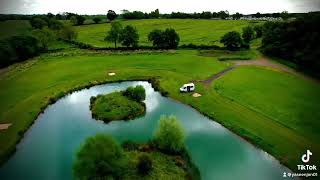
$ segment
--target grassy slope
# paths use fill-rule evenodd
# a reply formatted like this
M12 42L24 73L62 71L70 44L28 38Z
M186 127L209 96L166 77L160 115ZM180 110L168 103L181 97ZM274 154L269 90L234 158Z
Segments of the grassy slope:
M0 75L0 123L10 122L14 124L5 133L0 133L0 152L1 156L9 148L14 146L18 138L17 132L25 128L35 119L40 107L47 103L49 98L56 95L60 92L95 81L109 81L143 78L147 76L159 76L162 87L169 92L169 96L193 106L203 113L216 120L225 126L269 152L292 168L300 161L300 157L306 148L311 148L315 155L320 153L320 149L318 141L310 139L300 134L300 131L284 126L277 122L281 121L290 126L292 121L282 120L275 121L273 116L268 116L248 108L244 105L225 97L216 91L213 84L207 91L202 85L197 84L197 91L204 95L199 98L194 98L189 94L180 94L178 89L182 84L194 79L204 79L226 68L228 64L216 61L216 57L210 57L198 56L197 51L177 51L177 54L169 53L154 53L123 55L93 55L65 56L44 56L38 60L30 61L21 66L11 66L8 71L3 71ZM292 77L280 72L268 71L266 75L274 76L273 81L279 84L276 79L287 82L288 91L279 91L275 90L279 97L288 97L284 101L299 96L309 99L315 98L313 94L307 94L303 91L291 90L301 83L308 89L316 88L319 92L320 87L296 77ZM319 113L309 106L317 107L317 101L312 101L316 104L301 102L300 107L310 114ZM277 110L286 111L286 106L269 101ZM113 77L107 77L107 71L114 71L118 74ZM253 68L257 75L266 71L258 68ZM255 89L256 84L246 84L247 89ZM263 89L257 88L255 92L265 93ZM308 131L303 125L301 130ZM241 71L236 70L235 74L239 72L241 77ZM235 81L234 86L239 86Z
M106 122L114 120L123 120L132 119L143 115L145 111L145 109L144 105L138 102L132 100L124 96L123 96L121 92L116 92L108 94L97 96L97 97L92 103L91 101L92 105L91 110L93 115L98 119L100 119L106 121Z
M132 25L136 27L140 36L140 45L152 45L147 39L148 33L155 29L174 28L178 33L180 37L180 44L187 44L191 43L199 45L201 44L212 45L220 45L219 41L222 36L227 32L232 31L236 31L241 32L242 28L250 24L250 21L217 20L210 20L188 19L149 19L145 20L135 20L121 21L123 26L128 25ZM78 41L90 44L95 46L102 47L109 46L107 47L112 47L115 45L113 43L105 42L104 39L111 26L109 22L104 24L90 25L77 26L76 28L79 32L78 37Z
M218 80L214 85L215 89L224 96L234 100L239 103L271 118L286 126L287 126L312 139L320 139L320 135L318 131L320 128L320 124L318 121L320 118L320 111L318 111L319 106L315 106L320 102L320 95L319 93L320 85L303 79L297 79L294 75L279 73L275 73L272 71L264 69L259 69L252 67L242 67L236 69L236 70L227 74Z

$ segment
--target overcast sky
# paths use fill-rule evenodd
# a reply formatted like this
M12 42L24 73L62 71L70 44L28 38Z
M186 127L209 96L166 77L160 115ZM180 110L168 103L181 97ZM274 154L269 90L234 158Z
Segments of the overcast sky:
M9 13L28 14L42 14L50 12L55 14L62 12L70 12L82 14L106 14L107 10L111 9L119 13L124 9L131 11L138 10L145 12L149 12L159 7L160 13L181 12L191 12L214 11L227 10L231 13L239 12L245 14L249 14L259 12L263 13L288 11L291 12L301 12L320 11L320 0L0 0L0 13L9 14Z

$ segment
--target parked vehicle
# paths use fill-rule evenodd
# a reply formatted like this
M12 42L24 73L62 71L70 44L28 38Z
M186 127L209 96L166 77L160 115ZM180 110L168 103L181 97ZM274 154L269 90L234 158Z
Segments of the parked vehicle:
M195 86L194 83L187 83L189 84L185 84L180 88L180 92L191 92L195 90Z

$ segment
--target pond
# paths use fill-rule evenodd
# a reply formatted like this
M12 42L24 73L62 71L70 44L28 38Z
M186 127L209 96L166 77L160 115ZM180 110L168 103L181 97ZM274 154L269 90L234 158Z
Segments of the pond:
M269 180L282 179L283 172L289 170L264 151L258 149L219 124L205 117L190 107L160 95L160 93L154 91L149 82L137 81L130 82L114 83L95 86L89 89L85 89L66 96L47 108L38 118L25 135L22 141L18 144L16 153L0 168L0 179L42 179L72 179L72 164L77 150L87 137L92 136L99 132L112 134L118 141L131 140L139 142L145 142L151 138L161 115L175 115L181 122L185 130L186 136L186 145L194 162L198 167L200 171L202 179L207 180L217 179L224 180L234 179L255 180ZM89 100L91 96L122 90L130 86L136 85L143 85L146 90L146 100L145 100L147 111L145 116L131 121L116 121L106 124L91 118L91 113L89 109Z

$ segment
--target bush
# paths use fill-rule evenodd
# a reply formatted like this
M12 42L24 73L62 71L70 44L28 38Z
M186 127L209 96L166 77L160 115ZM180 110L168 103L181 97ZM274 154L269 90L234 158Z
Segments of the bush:
M180 40L179 36L174 29L168 28L164 31L158 30L154 30L148 34L148 40L153 42L153 46L158 47L156 48L171 49L176 49L178 46Z
M254 37L254 31L252 27L250 26L246 26L248 27L244 27L243 30L242 36L243 40L246 44L249 44L250 42Z
M111 136L103 134L98 134L94 136L89 138L88 138L82 146L76 155L76 159L73 165L73 173L75 178L80 179L93 179L100 178L104 179L113 178L120 178L124 168L126 167L127 160L121 147Z
M143 175L147 175L152 169L152 162L151 158L147 155L146 154L144 155L139 156L137 167L138 171L139 174Z
M137 32L136 28L132 27L134 26L127 25L122 31L120 35L120 37L119 39L124 46L128 47L132 46L133 47L137 47L138 45L139 38L139 34Z
M41 29L48 25L48 23L44 20L42 18L36 17L38 18L33 18L29 21L31 25L34 29Z
M144 90L143 86L139 85L135 87L131 87L127 88L124 92L123 90L123 95L135 101L140 102L144 100L145 100L146 95L145 92L145 88Z
M139 148L139 144L130 140L128 140L122 143L123 150L124 149L129 151L133 151L138 149Z
M93 21L97 24L101 21L101 18L100 17L96 17L92 19L94 20Z
M46 51L47 50L48 50L49 45L53 43L56 39L56 36L54 32L48 28L45 28L41 29L36 29L32 31L32 35L37 39L39 43L41 48Z
M75 40L76 39L78 34L77 33L75 29L73 29L75 28L69 25L65 25L59 32L59 37L64 40L71 41Z
M232 50L236 49L240 47L242 43L242 39L241 38L240 33L239 33L235 31L232 31L227 33L221 38L220 42L224 44L224 45L227 49Z
M174 116L170 116L168 117L164 116L160 118L159 126L154 135L154 140L158 148L165 151L173 153L175 153L179 152L184 149L184 131L181 125Z

